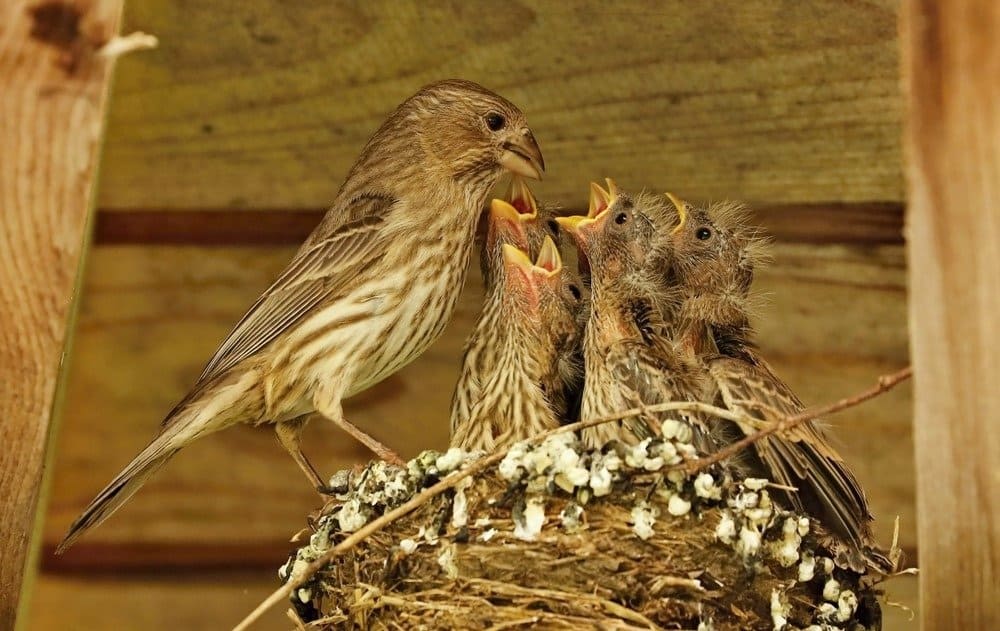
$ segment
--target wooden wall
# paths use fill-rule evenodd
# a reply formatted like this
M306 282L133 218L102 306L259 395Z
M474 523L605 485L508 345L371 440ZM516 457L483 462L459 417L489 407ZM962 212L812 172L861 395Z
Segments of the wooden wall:
M83 505L146 443L163 414L182 396L227 330L283 266L334 194L365 138L397 103L424 83L451 75L477 80L511 98L525 111L551 167L537 194L573 209L585 205L588 180L613 175L623 187L668 189L693 200L733 198L748 200L776 239L774 266L761 273L757 288L765 295L758 320L764 351L808 403L844 396L907 362L906 298L895 2L759 1L509 2L331 2L297 3L145 0L126 2L126 27L157 34L161 48L122 60L116 76L100 183L97 240L89 260L44 540L51 548ZM215 628L236 622L247 608L238 585L244 581L262 593L315 498L269 431L238 428L206 439L180 455L120 513L62 558L45 557L33 628L55 628L57 601L88 612L88 628L111 628L123 614L102 605L127 584L142 594L135 607L161 609L160 617L143 617L143 628ZM445 444L447 411L461 346L481 299L478 277L473 277L447 335L413 366L347 405L350 417L406 455ZM915 549L910 390L906 387L831 420L882 521L878 532L888 538L893 516L901 515L903 547ZM306 448L327 473L368 456L329 427L314 422ZM219 594L214 606L192 617L205 594Z

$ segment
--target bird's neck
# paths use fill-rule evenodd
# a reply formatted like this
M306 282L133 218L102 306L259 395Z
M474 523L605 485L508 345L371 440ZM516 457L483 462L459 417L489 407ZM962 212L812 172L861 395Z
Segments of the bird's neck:
M587 344L588 348L597 349L606 349L616 343L632 340L637 340L641 338L641 333L630 317L630 302L624 292L608 286L603 283L597 283L596 278L592 288L591 299L591 313L586 326Z

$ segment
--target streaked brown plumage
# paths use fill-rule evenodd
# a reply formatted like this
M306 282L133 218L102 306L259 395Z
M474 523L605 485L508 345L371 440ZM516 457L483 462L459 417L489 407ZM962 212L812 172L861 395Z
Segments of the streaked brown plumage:
M451 445L470 450L493 451L557 426L565 416L568 403L565 392L578 373L564 362L578 339L577 313L581 297L570 272L563 267L557 248L550 237L545 237L536 264L518 247L502 242L498 269L493 270L496 280L487 296L483 312L473 337L483 341L475 384L475 395L469 398L468 416L453 417ZM473 364L466 362L458 387L471 387L467 372Z
M103 521L138 489L146 479L180 449L199 437L238 423L276 423L277 436L314 485L323 482L299 449L299 433L308 415L317 411L384 456L392 453L344 420L340 401L380 381L419 355L442 331L450 317L463 284L471 252L477 219L490 191L505 170L536 178L544 168L540 152L522 114L512 103L474 83L452 80L429 85L401 104L366 144L328 213L276 281L249 310L210 361L189 395L167 416L154 440L100 493L71 527L59 550L64 550L88 529Z
M533 259L538 256L544 239L549 236L558 247L560 235L553 208L549 205L539 204L522 178L514 175L504 200L494 199L485 220L486 226L481 249L480 263L485 286L486 306L464 348L460 376L453 395L450 415L452 432L458 424L468 419L473 404L479 396L483 373L491 370L490 364L495 358L495 353L489 351L495 347L494 334L503 323L497 321L502 312L497 308L489 309L489 300L494 291L504 283L503 244L509 244L525 252ZM574 368L580 359L572 357L560 359L568 375L583 374ZM575 276L566 271L563 276L575 292L579 290L579 283L575 281ZM580 302L580 311L586 307L585 301Z
M767 364L753 345L747 306L753 271L765 255L764 239L749 224L741 208L731 204L700 208L675 200L681 220L670 231L662 232L656 248L667 264L678 338L701 358L710 380L706 401L747 415L765 424L802 411L804 405ZM746 463L754 474L798 490L794 492L776 492L787 504L816 518L841 541L834 541L840 564L862 572L867 562L886 570L886 560L875 550L871 527L873 519L865 494L853 473L833 447L819 422L809 421L782 434L767 437L754 444L755 457ZM751 435L761 427L736 423L737 434Z
M574 236L580 251L580 259L587 261L591 276L591 309L584 340L585 380L581 418L587 419L610 415L644 405L697 398L701 394L703 373L694 359L685 357L670 341L666 324L660 316L654 299L658 286L646 273L650 251L647 246L655 235L653 225L642 215L635 214L633 196L620 194L609 179L609 192L593 184L588 216L562 218L558 221ZM582 439L591 446L598 447L613 439L633 442L657 432L658 415L645 418L629 419L621 423L608 423L583 430ZM640 196L640 202L649 203L648 196Z

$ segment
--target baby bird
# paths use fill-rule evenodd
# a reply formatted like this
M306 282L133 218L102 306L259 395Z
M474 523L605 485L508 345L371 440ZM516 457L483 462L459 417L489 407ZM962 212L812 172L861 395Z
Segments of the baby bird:
M502 243L493 284L475 333L484 343L476 345L483 354L475 384L477 395L469 398L469 416L453 418L452 445L468 450L494 451L559 425L565 416L568 403L566 391L578 374L576 367L565 365L565 359L572 356L571 350L578 342L577 314L580 307L581 295L570 272L562 266L561 257L552 239L545 236L536 262L532 263L525 251L508 243ZM471 364L466 361L458 390L471 384L466 374Z
M645 214L634 213L636 207L664 206L663 202L648 194L630 195L619 192L610 179L608 192L593 183L589 215L557 219L573 236L579 248L581 261L587 261L591 277L591 313L586 325L584 344L585 381L581 415L584 420L610 415L637 407L678 400L696 399L701 393L703 374L694 360L683 356L669 339L667 324L660 315L655 301L658 285L648 271L650 264L648 246L656 235L656 224ZM604 424L582 430L582 440L591 447L601 447L611 439L633 442L658 432L659 418L651 416Z
M502 218L510 224L507 231L516 230L525 241L506 241L520 248L533 258L537 256L545 236L551 237L558 249L561 248L561 234L559 226L555 220L556 208L549 204L539 203L528 186L524 178L515 174L511 178L504 200L493 200L491 205L504 201ZM483 241L480 251L480 264L486 290L491 289L491 272L498 268L491 264L490 257L500 257L502 241L491 237L491 231L498 227L492 216L492 211L487 220L486 237Z
M656 246L658 262L666 271L668 311L674 319L675 335L684 349L698 356L703 364L709 387L704 401L747 415L765 425L802 411L803 403L766 363L752 343L747 304L754 268L765 258L765 240L748 224L746 214L738 205L726 204L703 208L694 207L672 197L678 218L673 228L660 234ZM753 474L798 490L785 493L775 491L791 507L814 517L839 539L833 542L838 564L863 572L867 562L886 570L886 561L875 549L871 526L873 519L865 494L851 470L833 447L818 422L810 421L779 435L772 435L755 443L749 464ZM759 431L761 424L736 423L733 439Z
M504 283L503 244L509 244L525 252L533 259L537 257L545 238L549 236L558 247L560 233L551 206L540 206L523 179L514 175L504 200L493 199L487 214L485 235L481 244L480 261L487 299ZM464 348L460 377L453 395L450 416L452 434L458 424L465 422L469 417L473 403L478 399L483 374L492 369L490 363L496 355L489 352L495 330L503 324L494 320L502 314L498 309L487 310L482 313ZM579 363L579 358L567 357L561 360L568 375L581 373L572 366ZM571 290L580 293L579 283L570 281ZM581 310L587 304L580 295ZM582 318L579 327L582 332Z

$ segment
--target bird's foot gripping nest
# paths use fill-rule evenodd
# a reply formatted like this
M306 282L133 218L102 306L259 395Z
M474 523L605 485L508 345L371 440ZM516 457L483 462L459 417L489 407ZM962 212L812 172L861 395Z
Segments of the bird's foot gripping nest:
M472 466L477 457L454 449L444 454L425 452L402 469L378 462L339 480L342 492L314 518L308 540L278 572L284 581L296 582L308 575L310 563L327 556L337 544L351 543L290 594L298 619L309 628L496 628L877 629L881 625L875 578L838 568L822 546L823 534L809 518L786 511L771 502L767 480L735 481L718 466L691 475L675 467L693 453L686 437L646 440L634 447L613 443L600 450L586 450L569 434L559 434L539 444L518 443L499 464L460 481L382 529L358 540L347 537L454 471Z

